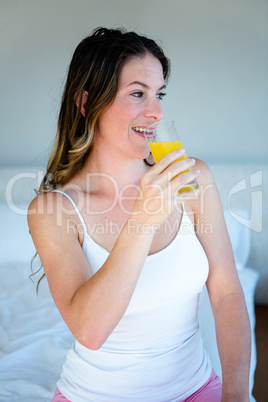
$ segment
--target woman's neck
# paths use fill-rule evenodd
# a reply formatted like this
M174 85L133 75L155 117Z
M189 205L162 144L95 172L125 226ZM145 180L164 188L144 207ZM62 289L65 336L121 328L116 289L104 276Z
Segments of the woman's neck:
M125 192L130 193L137 192L137 186L138 188L142 175L150 168L145 163L143 159L130 159L123 156L119 157L119 155L114 155L110 152L104 153L93 148L92 152L86 162L80 173L75 178L75 182L80 184L84 191L99 194L108 194L125 191Z

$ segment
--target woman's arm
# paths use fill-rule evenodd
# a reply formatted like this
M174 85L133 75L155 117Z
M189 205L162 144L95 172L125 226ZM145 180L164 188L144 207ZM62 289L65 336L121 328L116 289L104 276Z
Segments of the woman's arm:
M196 233L206 253L209 263L209 275L207 281L207 287L215 320L217 341L222 368L223 384L222 402L236 401L243 402L249 401L249 376L251 341L251 336L249 320L243 293L237 273L231 244L225 222L220 199L213 177L208 167L203 162L198 161L197 166L202 171L198 180L200 184L200 191L199 200L192 203L195 214Z
M78 239L78 234L70 220L75 220L75 216L64 214L61 210L70 208L68 199L61 194L51 193L36 198L30 205L28 219L30 231L37 251L42 263L53 299L62 316L75 338L86 347L94 350L100 348L124 314L134 290L145 259L150 247L152 236L141 233L136 235L135 231L130 232L123 228L112 251L103 266L92 276L89 265ZM40 202L54 213L31 214L32 211L40 209ZM64 207L56 212L59 205ZM61 225L57 225L60 216Z
M63 318L76 339L85 346L91 349L98 349L106 340L120 320L125 312L132 296L145 260L148 254L154 234L153 230L149 232L141 230L143 223L151 227L155 224L159 225L171 213L174 206L174 199L169 195L175 192L167 190L171 187L181 186L196 177L195 171L183 174L171 182L172 177L190 167L194 163L188 158L168 166L182 155L181 151L174 151L153 166L143 177L141 181L141 196L135 201L132 213L122 230L108 258L101 268L92 277L89 266L78 239L78 232L69 229L69 215L62 212L68 209L68 200L59 193L48 193L34 199L29 208L28 223L36 249L43 265L52 296ZM161 186L161 213L155 214L146 213L144 206L148 199L152 200L149 204L153 211L159 209L159 191L156 186ZM131 218L131 225L127 224Z

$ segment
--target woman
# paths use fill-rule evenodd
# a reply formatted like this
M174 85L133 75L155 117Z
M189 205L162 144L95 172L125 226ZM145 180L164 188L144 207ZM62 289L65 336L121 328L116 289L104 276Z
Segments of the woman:
M76 340L68 353L53 401L177 401L248 401L248 384L250 352L250 329L242 291L238 279L218 193L210 171L203 162L189 158L174 162L183 156L183 150L173 151L153 166L146 163L149 150L144 134L149 125L163 118L161 102L169 73L169 61L154 41L131 32L98 28L78 45L70 65L59 117L57 138L39 194L29 206L28 221L31 234L42 263L54 301ZM223 373L223 385L213 371L207 354L203 349L198 327L197 313L199 293L206 282L216 322L217 338ZM185 195L177 193L181 187L197 177L201 191L193 190Z

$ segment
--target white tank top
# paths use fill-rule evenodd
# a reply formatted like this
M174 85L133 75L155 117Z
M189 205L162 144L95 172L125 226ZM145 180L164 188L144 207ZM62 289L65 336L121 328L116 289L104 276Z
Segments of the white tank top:
M109 337L99 350L88 349L75 340L67 355L60 379L57 384L60 391L68 399L74 402L138 402L178 402L190 396L206 382L211 374L211 363L201 341L198 320L198 307L199 297L208 275L208 261L201 245L196 236L192 223L184 209L179 231L173 241L164 249L147 257L128 307L123 317ZM93 275L101 268L110 253L99 245L89 236L83 219L74 202L67 194L63 192L73 205L83 225L84 237L82 246Z

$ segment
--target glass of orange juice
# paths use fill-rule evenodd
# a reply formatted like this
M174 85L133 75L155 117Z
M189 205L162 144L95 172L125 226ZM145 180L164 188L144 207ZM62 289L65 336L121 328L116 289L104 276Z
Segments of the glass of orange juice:
M155 123L146 128L145 135L147 139L150 150L156 163L165 155L169 153L174 150L183 148L182 142L180 139L176 129L174 121L170 120L162 120ZM189 191L193 189L197 189L198 187L197 181L194 179L192 182L188 183L178 191L183 192ZM181 160L187 157L186 152L183 157L177 160ZM188 169L181 173L189 171L191 169Z

